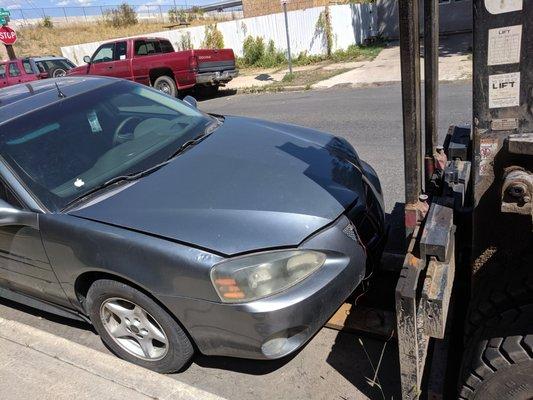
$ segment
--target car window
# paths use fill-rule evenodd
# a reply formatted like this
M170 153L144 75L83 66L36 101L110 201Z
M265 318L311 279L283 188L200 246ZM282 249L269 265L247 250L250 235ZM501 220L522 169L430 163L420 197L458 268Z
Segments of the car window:
M22 63L24 70L26 73L27 74L34 74L34 71L29 60L27 59L26 59L22 61Z
M50 60L45 60L37 61L36 64L40 72L47 72L52 68L61 68L65 70L68 70L74 67L74 63L73 65L69 60L65 59L52 59Z
M94 63L108 62L113 61L113 57L114 43L109 43L103 45L98 49L93 58L91 62Z
M170 41L166 40L161 40L160 42L161 52L164 53L169 53L174 52L174 49Z
M147 50L145 41L143 40L137 40L136 42L135 40L134 47L135 55L140 56L146 55L147 54Z
M118 42L115 44L114 55L114 59L115 61L120 60L125 60L127 55L127 43L125 42Z
M21 209L23 208L22 204L14 194L10 188L1 180L0 181L0 199L6 202L12 206L16 208Z
M16 63L9 63L9 76L12 77L16 77L21 75L20 69Z
M43 73L48 71L47 67L45 63L41 61L37 62L36 61L36 65L40 73Z
M0 78L4 78L5 80L6 74L6 68L5 64L0 64Z
M71 200L117 176L143 171L164 161L184 143L199 136L214 120L205 114L159 92L127 81L120 81L77 96L67 97L50 105L0 125L0 153L24 183L46 207L52 210L61 210Z
M150 55L161 53L161 48L160 44L158 40L140 40L135 42L135 54L139 56Z

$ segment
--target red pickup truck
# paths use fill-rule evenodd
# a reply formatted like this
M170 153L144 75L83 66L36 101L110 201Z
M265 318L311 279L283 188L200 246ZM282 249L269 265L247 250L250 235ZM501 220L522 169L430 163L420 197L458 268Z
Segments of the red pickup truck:
M235 57L232 49L210 50L210 49L175 51L169 40L160 38L129 38L103 44L96 50L92 57L86 56L83 60L88 64L68 70L68 75L101 75L127 79L151 86L172 96L176 96L178 91L200 86L213 93L221 86L232 80L238 73L235 63Z

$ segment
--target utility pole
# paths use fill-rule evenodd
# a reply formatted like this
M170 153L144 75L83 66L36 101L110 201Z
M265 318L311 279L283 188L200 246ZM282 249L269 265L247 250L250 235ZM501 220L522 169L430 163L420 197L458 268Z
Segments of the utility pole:
M286 31L287 44L288 54L288 59L289 73L291 74L293 73L292 66L292 60L290 42L290 38L288 21L288 17L287 6L288 0L281 0L281 2L283 6L285 21Z

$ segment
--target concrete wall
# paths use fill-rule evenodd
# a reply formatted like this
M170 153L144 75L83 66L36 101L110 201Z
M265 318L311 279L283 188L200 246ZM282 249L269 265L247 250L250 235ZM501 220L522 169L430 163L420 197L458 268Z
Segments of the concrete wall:
M458 1L452 0L447 3L441 3L439 8L440 12L440 29L441 33L449 33L461 31L472 31L473 9L472 0L464 0ZM384 36L395 39L399 37L398 6L398 0L377 0L377 28ZM420 10L421 32L423 32L423 14L424 0L420 1Z
M375 34L377 17L375 4L331 5L330 10L332 28L334 39L334 46L333 50L344 49L353 44L361 44L366 38ZM262 37L267 44L270 39L274 41L276 48L283 51L287 49L284 17L282 13L250 18L219 23L218 28L224 36L225 47L233 49L237 56L243 56L242 48L244 40L247 36ZM292 11L288 13L289 26L292 53L295 57L302 52L312 55L326 54L327 49L324 36L316 27L320 14L324 11L324 7L316 7L311 9ZM179 48L178 44L183 36L189 35L195 49L200 48L205 37L205 26L193 27L147 34L142 36L153 36L167 38L174 44L175 48ZM77 64L82 64L84 55L91 55L102 42L94 42L60 48L63 55Z

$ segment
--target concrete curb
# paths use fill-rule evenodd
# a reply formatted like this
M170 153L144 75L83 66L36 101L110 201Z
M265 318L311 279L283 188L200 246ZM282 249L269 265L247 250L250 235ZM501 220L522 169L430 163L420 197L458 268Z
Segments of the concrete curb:
M112 385L124 388L128 392L133 391L146 398L164 400L226 400L223 398L196 388L168 377L129 363L118 358L86 347L68 340L26 325L13 321L0 318L0 338L13 342L68 365L74 375L77 371L86 373L107 381ZM57 376L57 380L68 379L68 376Z

